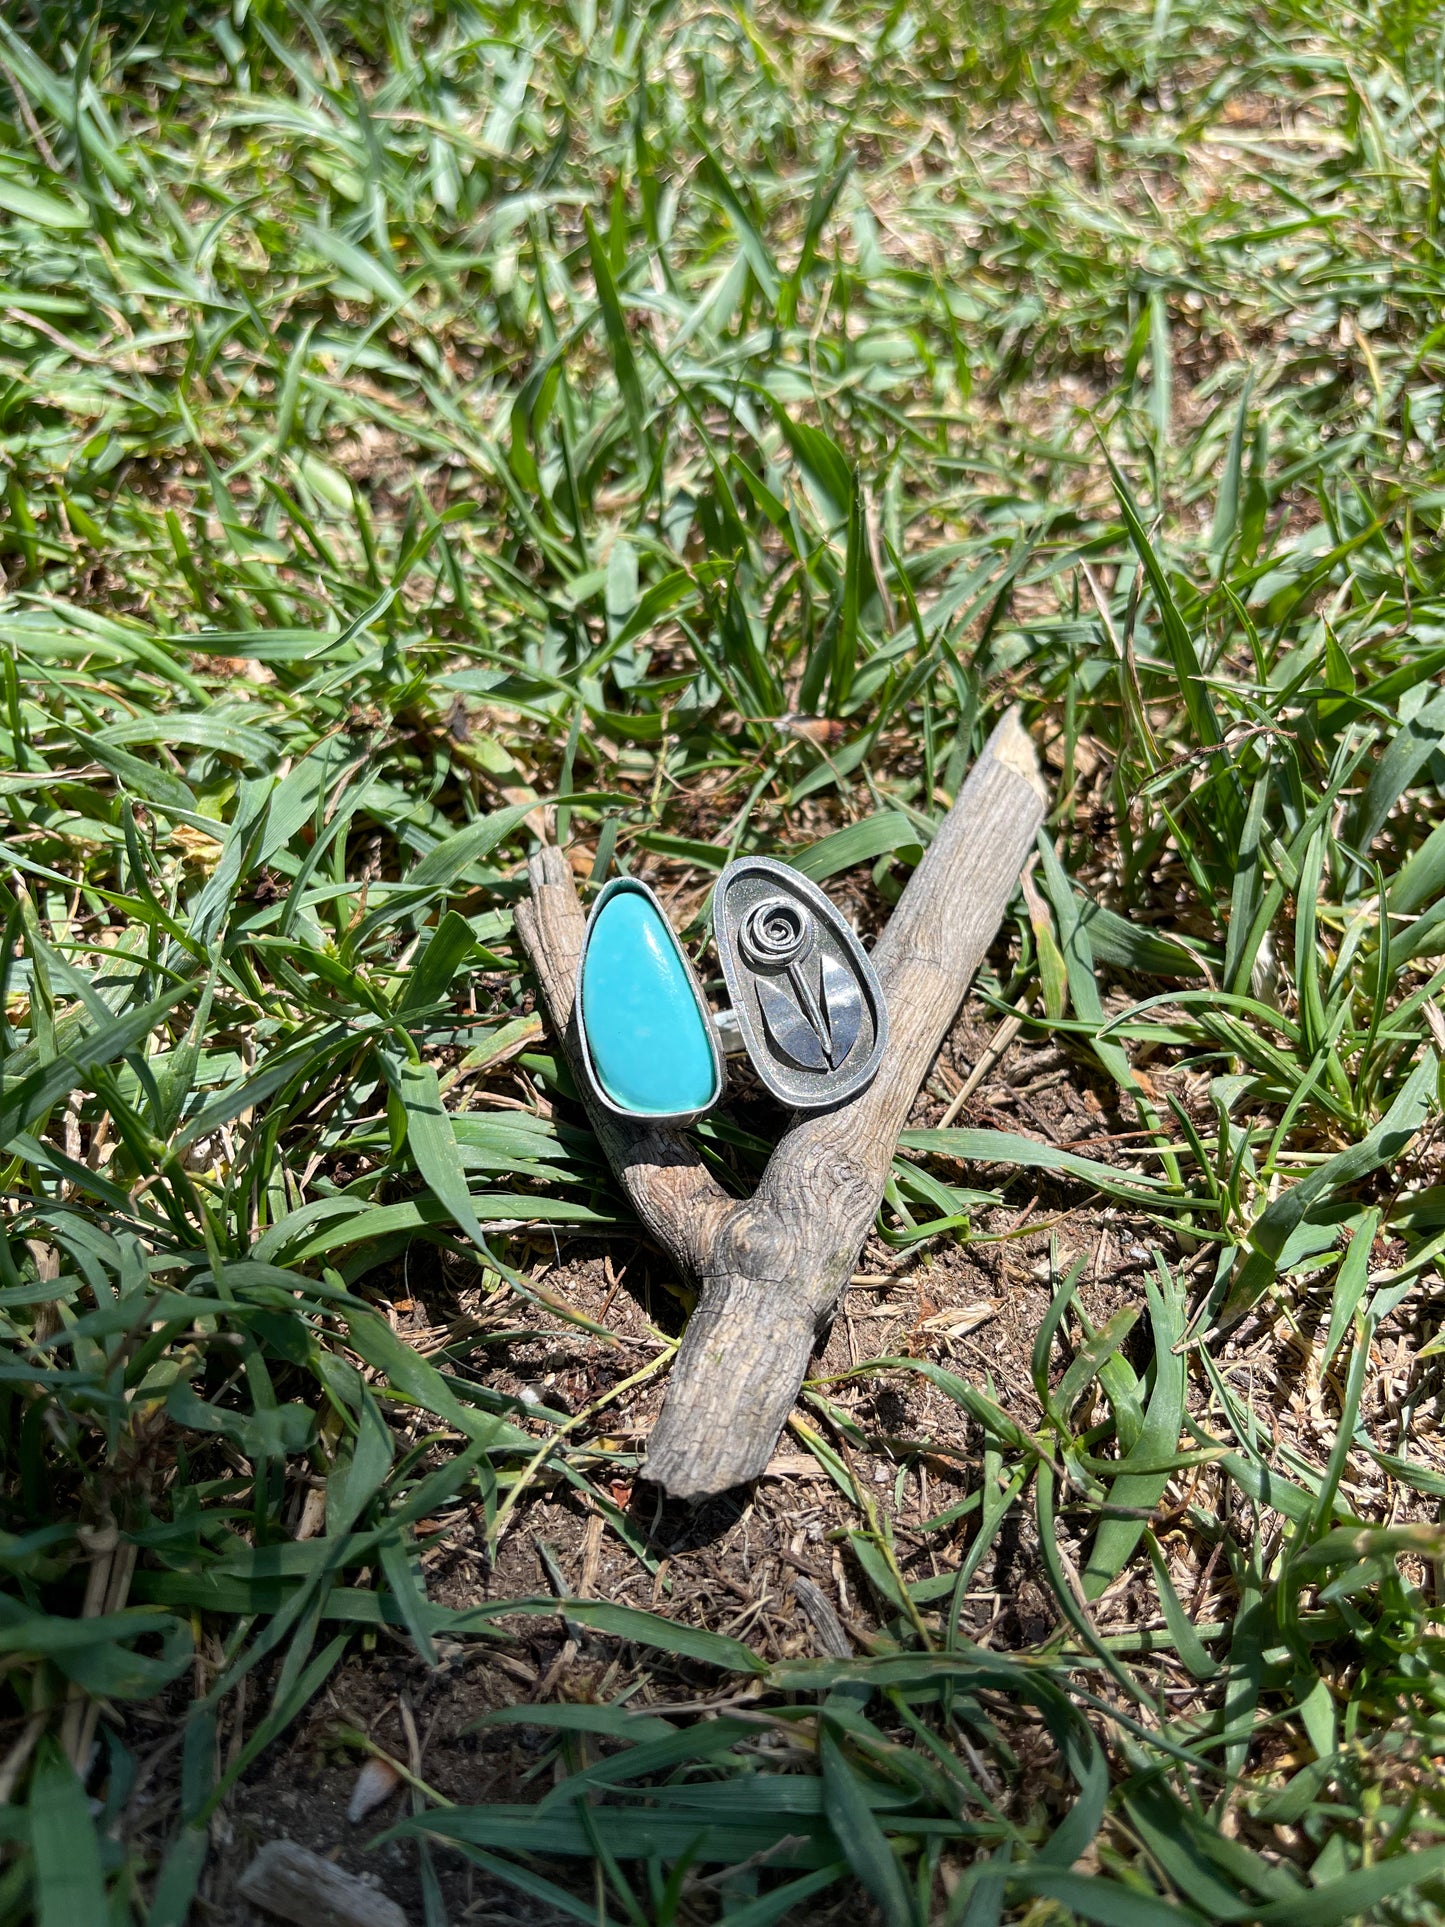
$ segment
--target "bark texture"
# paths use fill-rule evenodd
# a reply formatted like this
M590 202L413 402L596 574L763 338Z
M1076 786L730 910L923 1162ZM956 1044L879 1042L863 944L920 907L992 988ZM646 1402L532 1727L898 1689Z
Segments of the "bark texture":
M377 1888L312 1851L284 1838L263 1845L237 1883L239 1894L253 1906L297 1927L410 1927L405 1912Z
M738 1201L722 1191L683 1132L633 1125L589 1105L593 1129L639 1217L700 1294L675 1361L666 1402L649 1441L645 1474L675 1496L702 1497L761 1474L803 1381L816 1333L846 1285L881 1199L900 1131L928 1069L994 936L1043 817L1047 795L1031 743L1013 714L999 724L918 866L873 954L889 1010L889 1044L873 1085L834 1111L801 1118L783 1135L752 1198ZM579 1058L573 1004L586 920L562 854L545 848L531 860L532 901L518 906L517 926L538 976L550 1019L574 1066Z

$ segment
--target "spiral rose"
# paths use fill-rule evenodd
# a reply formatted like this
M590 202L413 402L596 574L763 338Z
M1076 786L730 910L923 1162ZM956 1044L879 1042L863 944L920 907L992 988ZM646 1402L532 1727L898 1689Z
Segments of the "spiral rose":
M786 897L771 897L759 902L748 913L737 931L739 947L746 962L754 969L780 970L801 959L812 944L815 932L812 912Z

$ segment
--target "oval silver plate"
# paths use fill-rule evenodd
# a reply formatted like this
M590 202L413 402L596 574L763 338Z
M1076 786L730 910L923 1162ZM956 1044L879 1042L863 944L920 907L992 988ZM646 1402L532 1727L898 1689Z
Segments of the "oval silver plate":
M867 1086L876 1073L887 1038L887 1010L877 975L856 936L827 896L807 878L786 864L762 857L743 857L724 868L713 896L714 938L743 1044L761 1080L775 1097L794 1109L815 1110L836 1106Z

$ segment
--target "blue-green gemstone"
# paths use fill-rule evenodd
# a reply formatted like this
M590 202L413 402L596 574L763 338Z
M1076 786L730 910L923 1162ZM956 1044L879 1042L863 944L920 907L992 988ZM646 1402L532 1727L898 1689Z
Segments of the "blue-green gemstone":
M717 1098L717 1072L711 1044L681 951L670 927L647 896L632 888L615 892L599 909L591 926L582 972L582 1017L594 1072L605 1094L616 1106L637 1114L664 1116L704 1110Z

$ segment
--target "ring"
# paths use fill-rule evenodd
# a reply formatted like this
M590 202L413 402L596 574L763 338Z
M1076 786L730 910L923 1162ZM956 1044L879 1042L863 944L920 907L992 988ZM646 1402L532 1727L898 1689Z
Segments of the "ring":
M714 938L732 1003L732 1019L748 1056L763 1085L782 1103L799 1110L827 1109L855 1095L873 1081L887 1041L887 1012L880 982L856 935L821 889L793 867L764 857L744 857L728 865L720 875L712 899Z
M578 973L575 1012L580 1070L591 1097L603 1110L628 1119L673 1125L693 1122L720 1103L725 1083L724 1049L744 1051L765 1088L780 1102L796 1110L827 1109L845 1101L872 1082L886 1044L887 1016L881 984L857 937L824 893L800 872L772 859L749 857L735 860L720 874L712 900L714 938L733 1008L714 1014L654 891L636 879L620 876L603 887L589 916Z

